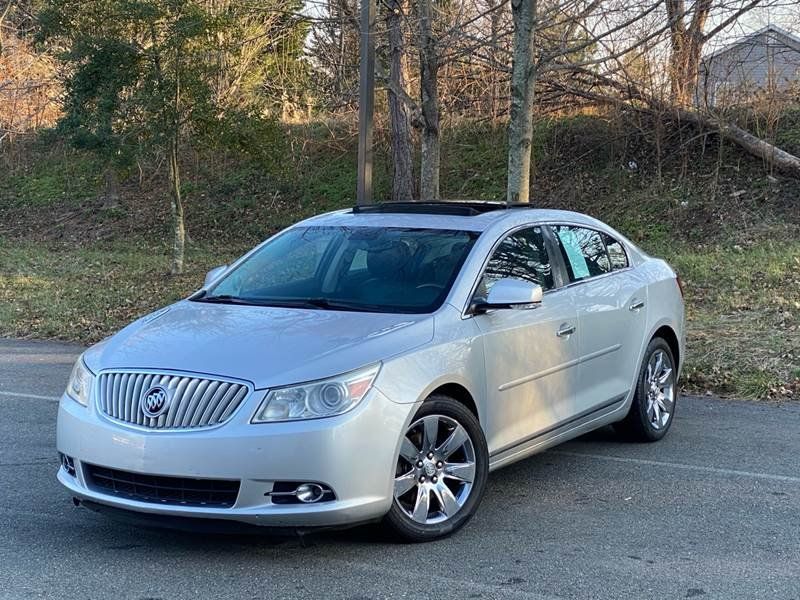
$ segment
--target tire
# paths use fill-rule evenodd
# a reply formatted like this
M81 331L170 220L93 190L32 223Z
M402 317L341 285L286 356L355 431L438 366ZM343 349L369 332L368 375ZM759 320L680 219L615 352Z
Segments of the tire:
M477 510L486 488L489 458L485 437L477 418L462 404L445 395L432 395L420 408L408 429L404 432L394 474L395 482L392 507L383 521L395 538L414 543L431 541L451 534L465 525Z
M639 442L654 442L663 438L668 431L674 418L678 391L675 362L671 349L664 339L657 337L652 339L646 350L637 379L635 394L629 412L623 420L614 424L615 430L627 440ZM659 355L662 359L659 366Z

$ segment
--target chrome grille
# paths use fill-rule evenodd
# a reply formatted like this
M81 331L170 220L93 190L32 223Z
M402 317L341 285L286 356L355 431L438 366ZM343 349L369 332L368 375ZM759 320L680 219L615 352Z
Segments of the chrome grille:
M102 412L112 418L127 423L153 429L190 429L208 427L222 423L228 419L248 394L249 388L246 384L222 380L178 375L136 372L101 373L98 382L98 396L97 405ZM167 410L159 417L148 417L141 408L142 396L154 385L159 385L171 391L171 401Z

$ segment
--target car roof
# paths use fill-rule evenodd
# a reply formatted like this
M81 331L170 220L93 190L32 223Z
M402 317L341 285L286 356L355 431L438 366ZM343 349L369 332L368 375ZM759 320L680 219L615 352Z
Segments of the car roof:
M510 226L526 223L549 222L567 222L609 229L607 225L589 216L576 212L560 210L535 208L531 205L508 204L494 202L444 201L446 202L385 203L341 210L318 215L303 221L297 225L332 226L400 227L417 228L459 230L481 232L505 222Z

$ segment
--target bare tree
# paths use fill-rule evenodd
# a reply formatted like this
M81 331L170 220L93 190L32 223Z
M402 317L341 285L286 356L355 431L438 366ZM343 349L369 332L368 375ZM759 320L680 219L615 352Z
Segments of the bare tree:
M740 18L755 7L784 5L788 0L466 0L455 2L415 1L406 15L407 30L418 32L416 37L405 39L405 49L417 45L419 100L389 73L383 77L393 99L405 103L412 126L420 130L421 151L420 196L429 200L437 197L442 113L449 119L499 117L510 111L507 201L531 201L533 115L574 110L607 102L610 93L619 101L624 95L621 88L609 89L605 78L637 90L623 101L636 110L657 111L664 119L673 116L692 122L700 121L745 145L748 139L718 115L699 112L692 105L700 57L709 40L736 25ZM649 81L622 76L620 64L648 52ZM759 156L766 151L787 170L793 163L774 150L749 146ZM413 76L401 83L413 90L417 82ZM663 85L672 92L662 94ZM411 51L405 53L413 63Z
M735 124L727 122L718 115L691 108L682 107L663 100L640 88L634 80L619 77L619 70L612 75L606 75L586 69L577 69L569 85L564 85L564 91L574 96L586 98L598 105L607 104L664 116L671 116L677 121L692 124L709 132L715 132L776 169L792 177L800 179L800 159L771 143L757 137Z
M36 19L29 0L0 0L0 144L5 144L16 136L39 128L54 125L59 115L59 98L62 92L57 79L57 67L49 55L36 49L33 36Z
M359 60L360 29L357 0L325 0L319 3L319 14L315 17L306 16L310 29L307 45L308 57L315 72L315 76L312 82L315 91L320 97L320 106L329 114L353 113L357 99Z
M418 132L420 143L420 164L419 197L428 200L440 198L441 115L443 103L451 110L468 108L490 89L492 99L508 77L505 72L487 70L471 53L484 49L486 45L480 33L485 25L491 31L499 48L505 48L512 29L502 19L502 7L507 5L507 0L464 0L457 2L436 2L432 0L387 0L383 4L385 30L377 33L386 36L387 64L376 62L377 78L387 89L392 155L394 164L393 199L403 199L413 195L413 186L408 186L407 177L413 177L413 137L405 128L407 122ZM358 24L347 7L354 0L327 0L324 16L313 22L310 49L312 61L327 79L338 72L336 62L348 62L349 58L337 58L334 40L346 38L341 32L357 30ZM443 76L446 87L442 88Z
M532 146L534 96L537 82L545 75L550 82L563 79L578 69L597 69L613 58L650 39L652 34L628 42L625 50L607 52L604 47L605 43L656 10L660 0L642 0L636 4L614 0L570 0L562 2L552 2L544 0L512 0L512 12L514 24L514 41L512 54L511 83L507 201L512 202L530 202L530 174Z
M684 107L692 104L697 83L701 56L705 44L715 35L736 21L744 14L759 5L762 0L753 0L741 3L729 11L723 2L718 3L713 0L696 0L688 9L685 0L665 0L666 15L670 25L670 43L671 47L669 70L673 103ZM704 29L713 9L729 13L722 16L720 22L707 33Z

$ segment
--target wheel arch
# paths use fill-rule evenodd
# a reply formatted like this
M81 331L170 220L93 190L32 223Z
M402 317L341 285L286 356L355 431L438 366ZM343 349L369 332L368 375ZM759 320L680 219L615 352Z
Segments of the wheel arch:
M651 337L651 340L658 337L664 339L669 346L676 364L676 369L679 370L682 365L683 356L681 356L681 351L679 338L671 326L667 325L663 325L655 331Z
M450 382L438 386L428 394L428 398L437 394L448 396L462 404L471 411L479 422L481 421L479 412L474 398L467 388L458 383Z

